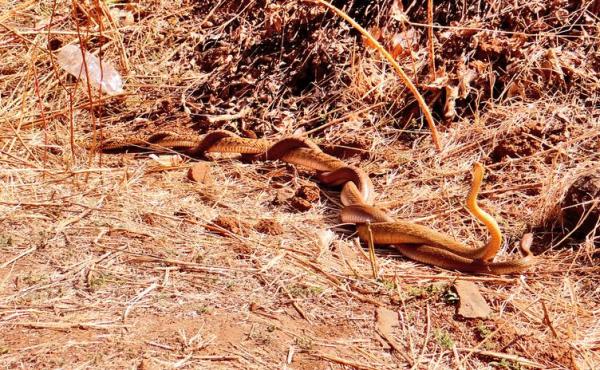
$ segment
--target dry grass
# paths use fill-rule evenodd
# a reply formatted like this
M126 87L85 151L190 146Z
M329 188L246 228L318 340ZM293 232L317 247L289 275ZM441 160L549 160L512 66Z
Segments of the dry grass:
M425 1L402 11L394 1L379 1L367 9L358 5L346 10L362 24L381 30L381 39L390 50L417 35L411 52L396 48L398 62L416 82L439 120L443 149L437 152L415 106L387 63L322 7L300 2L187 2L105 2L97 9L88 1L7 1L0 16L0 363L5 368L173 368L448 368L597 368L600 364L600 286L597 245L600 232L597 225L582 239L571 239L560 226L562 199L576 179L599 175L598 21L592 0L575 6L532 1L518 7L514 1L474 2L433 2L437 81L430 81ZM373 175L379 202L399 218L415 220L474 245L484 241L486 232L463 210L472 162L483 161L489 168L480 203L498 218L507 240L499 258L509 258L522 234L532 230L541 263L523 276L501 277L475 276L441 270L406 260L390 249L376 249L379 277L374 280L368 254L354 242L351 228L339 224L337 192L324 188L311 210L299 212L290 207L289 193L312 183L307 173L275 163L245 164L229 157L212 161L213 185L201 185L186 180L189 158L166 168L144 154L98 155L86 149L94 137L139 134L165 129L205 132L216 127L237 131L249 129L269 138L302 131L332 150L353 149L350 161ZM119 97L90 97L86 89L54 67L48 45L80 43L122 71L127 94ZM495 313L490 320L462 320L456 316L451 285L458 277L475 281ZM399 326L392 329L395 346L376 332L375 308L384 307L399 312ZM227 119L245 109L249 113L240 119Z

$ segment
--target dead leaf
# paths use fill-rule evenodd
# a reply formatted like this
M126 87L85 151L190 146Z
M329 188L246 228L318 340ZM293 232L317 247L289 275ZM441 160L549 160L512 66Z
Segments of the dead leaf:
M454 286L460 299L459 303L458 312L459 315L465 318L487 318L491 315L492 311L478 289L477 285L472 282L460 280L455 282Z
M379 27L375 26L373 26L369 31L369 32L374 39L379 41L382 35L382 31ZM365 45L366 46L371 48L376 49L376 46L370 39L363 37L363 41Z
M478 75L483 75L487 73L490 69L490 63L488 62L483 61L479 60L474 60L469 63L470 67L474 68L474 69Z
M551 27L548 23L541 19L539 19L535 21L530 25L530 30L533 32L540 32L549 30Z
M293 131L292 136L304 136L306 132L306 128L303 126L294 130L294 133Z
M481 21L477 20L472 20L467 23L461 26L458 22L454 22L457 24L450 24L453 26L460 26L455 29L457 31L454 31L464 38L469 38L471 37L481 30L484 26L484 25Z
M391 7L390 14L391 12L391 18L401 23L401 24L408 23L409 19L409 18L405 11L404 12L404 7L402 1L397 0L395 1L394 1Z
M429 91L438 91L446 87L449 81L449 78L447 74L440 70L434 81L422 85L423 88Z
M510 97L516 97L516 96L520 97L525 98L526 96L525 86L523 85L522 81L512 81L509 86L507 96Z
M134 18L134 14L130 11L117 8L111 8L110 11L111 17L115 20L120 24L124 26L130 26L134 24L135 22Z
M321 229L316 232L318 242L317 242L319 249L319 257L324 251L328 250L332 242L335 238L335 233L330 230L326 229Z
M469 94L472 88L470 83L477 77L477 73L472 69L467 67L465 59L461 59L459 64L457 73L458 81L458 94L461 99L465 99Z
M473 36L472 45L483 52L493 54L501 54L505 49L506 44L506 40L502 37L498 36L496 33L492 33L487 31L482 31Z
M547 82L553 82L553 77L556 77L560 82L564 82L564 74L561 65L561 63L557 55L557 49L551 48L546 51L544 59L541 64L543 68L544 76Z
M458 87L454 86L447 85L445 88L446 94L446 99L444 109L444 118L450 120L455 117L457 113L455 109L456 105L456 100L458 97L458 91L459 91Z
M409 53L413 46L417 44L417 36L415 31L413 28L397 33L392 37L391 42L391 55L395 58L402 56Z

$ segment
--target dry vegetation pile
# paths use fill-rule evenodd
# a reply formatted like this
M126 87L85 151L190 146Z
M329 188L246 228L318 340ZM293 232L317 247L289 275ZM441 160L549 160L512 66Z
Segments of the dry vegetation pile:
M463 368L598 368L600 364L600 283L598 263L600 177L599 46L599 1L541 0L433 1L434 62L427 42L427 1L335 1L385 45L416 84L435 114L444 149L436 151L417 105L388 64L355 30L318 4L296 1L38 1L4 0L0 20L0 366L6 368L58 367L79 368L277 368L312 369ZM510 258L522 234L532 231L540 264L521 276L487 277L446 271L407 260L388 248L377 249L378 276L374 279L367 253L354 242L353 228L339 224L338 192L314 186L307 171L277 163L245 163L223 156L195 169L186 177L193 159L128 153L98 156L88 146L104 137L143 135L159 130L200 133L222 128L244 135L276 138L293 133L307 135L328 151L371 173L378 195L376 202L397 217L417 221L476 246L486 240L485 230L463 209L473 161L483 161L488 170L480 203L497 218L507 238L498 259ZM115 66L124 76L126 94L112 97L91 93L55 65L55 51L66 44L78 44ZM457 296L452 287L457 278L475 282L493 311L488 319L464 319L456 314Z

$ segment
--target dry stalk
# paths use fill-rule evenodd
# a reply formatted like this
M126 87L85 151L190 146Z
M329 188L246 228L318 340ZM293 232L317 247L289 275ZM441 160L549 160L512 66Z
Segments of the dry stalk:
M434 44L433 25L433 0L427 0L427 19L429 26L427 31L429 48L429 61L430 65L431 81L435 81L436 77L435 56Z
M379 367L375 367L362 363L360 363L335 356L322 353L314 353L313 355L317 357L325 359L329 361L359 369L366 370L375 370Z
M379 267L377 262L377 258L375 254L375 246L374 246L372 230L371 231L370 223L367 223L367 226L369 234L368 244L369 250L369 258L371 266L373 279L378 279L379 275Z
M442 146L440 141L438 132L429 108L424 99L408 76L387 50L366 30L344 12L325 0L303 0L306 1L316 1L329 9L345 20L349 23L375 46L375 47L393 67L406 87L410 90L414 97L417 101L421 110L424 115L430 130L433 143L438 151L442 151Z

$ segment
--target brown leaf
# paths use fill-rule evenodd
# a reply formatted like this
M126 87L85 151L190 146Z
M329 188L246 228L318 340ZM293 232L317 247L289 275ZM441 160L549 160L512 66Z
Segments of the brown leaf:
M411 29L397 33L392 37L391 42L391 55L395 58L402 56L409 53L413 46L417 44L417 36L415 30L411 28Z
M399 0L395 0L392 4L390 12L391 16L391 18L403 24L408 22L409 18L406 13L404 9L403 2Z
M473 47L478 49L485 53L498 55L506 51L508 42L506 37L497 34L492 32L486 31L482 31L474 35L472 39L472 43Z
M484 25L481 21L475 20L470 20L465 24L461 26L461 24L457 22L454 22L450 25L455 26L459 26L453 31L457 33L461 36L465 38L469 38L478 33L480 29L484 27Z
M438 72L435 80L425 84L422 84L422 88L423 88L429 91L438 91L446 87L449 81L449 77L448 76L445 72L440 70Z
M372 26L369 32L374 39L379 41L382 35L382 32L380 28L376 26ZM370 40L366 38L363 38L363 43L364 41L365 46L375 49L376 49L376 45Z
M516 96L524 98L526 97L526 94L525 87L522 81L518 80L517 81L513 81L509 84L507 96L510 97L514 97Z
M457 113L455 108L456 106L456 100L458 97L458 91L459 91L458 87L454 86L447 85L445 88L446 94L446 99L444 109L444 118L450 120L455 117Z
M544 59L541 64L543 69L544 76L547 82L552 82L554 76L560 81L564 81L564 74L561 65L560 61L557 55L557 49L551 48L546 51Z
M454 285L456 291L460 299L458 310L459 315L465 318L488 318L492 311L478 289L477 285L472 282L460 280L458 280Z
M471 83L477 76L476 71L472 69L467 67L464 58L459 63L457 74L458 82L458 94L461 99L465 99L469 94L472 88Z

